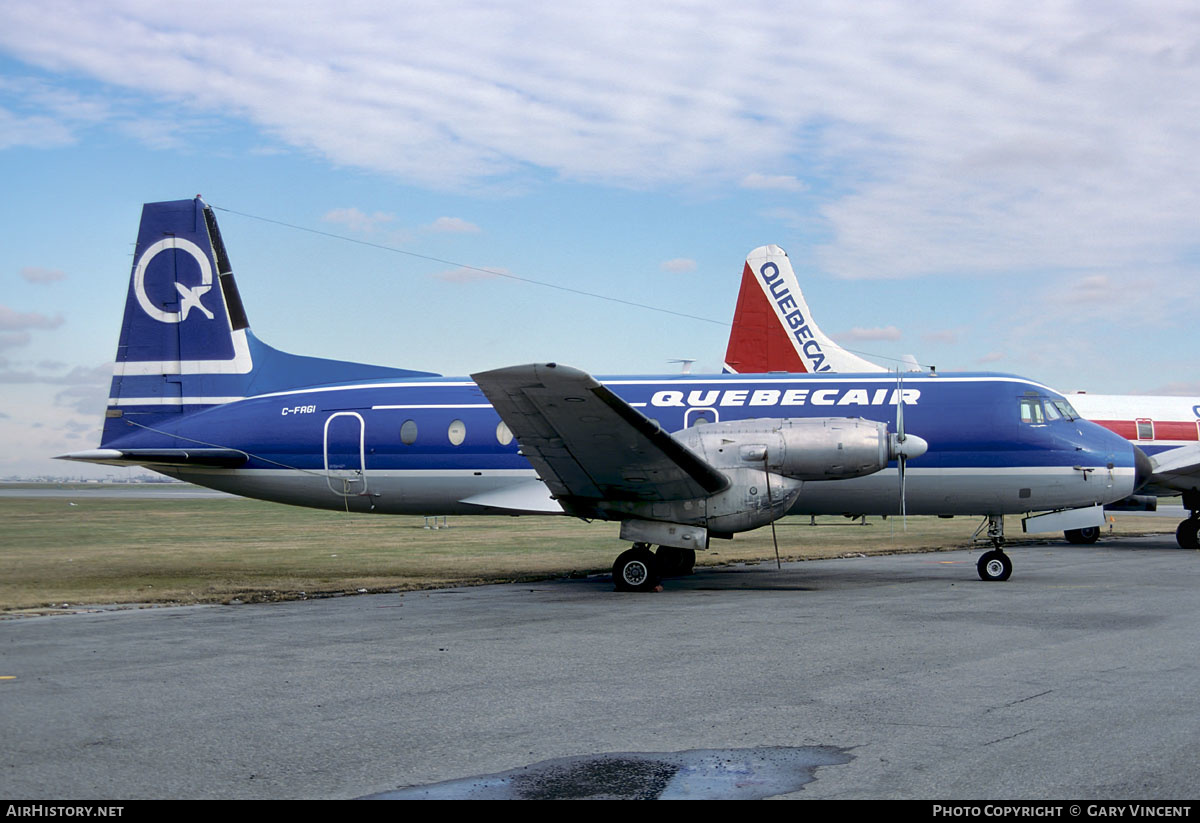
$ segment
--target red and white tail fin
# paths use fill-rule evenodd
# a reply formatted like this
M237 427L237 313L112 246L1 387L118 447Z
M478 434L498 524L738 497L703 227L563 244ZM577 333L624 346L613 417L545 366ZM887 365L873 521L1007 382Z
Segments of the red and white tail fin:
M843 349L826 336L814 322L786 253L779 246L769 245L754 249L747 256L725 360L725 371L735 373L797 372L883 372L888 370Z

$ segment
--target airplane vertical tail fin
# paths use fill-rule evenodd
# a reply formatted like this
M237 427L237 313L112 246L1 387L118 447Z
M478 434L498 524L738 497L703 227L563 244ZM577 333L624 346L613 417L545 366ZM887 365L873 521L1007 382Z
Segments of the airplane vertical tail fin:
M102 443L106 444L129 430L121 421L126 416L137 417L144 423L223 402L240 395L254 364L247 337L248 323L211 210L199 197L189 200L144 204L116 356Z
M212 207L198 197L191 200L149 203L143 207L101 442L106 447L138 428L154 427L190 412L260 394L334 382L368 379L427 376L431 373L298 356L275 350L253 337Z
M747 256L725 360L725 370L732 373L801 372L882 372L886 369L845 350L825 335L813 320L787 255L779 246L769 245L754 249Z

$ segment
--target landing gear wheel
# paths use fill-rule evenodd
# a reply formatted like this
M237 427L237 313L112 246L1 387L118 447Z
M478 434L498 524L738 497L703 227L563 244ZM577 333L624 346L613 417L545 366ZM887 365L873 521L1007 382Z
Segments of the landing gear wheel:
M617 591L635 591L642 592L653 591L660 582L655 557L646 544L638 544L619 555L613 566L613 581Z
M658 571L661 577L672 577L685 576L692 573L695 565L696 555L694 550L683 549L665 546L659 546L655 553Z
M1064 531L1064 535L1068 542L1074 544L1090 544L1094 543L1099 539L1100 533L1099 527L1089 527L1080 529Z
M1176 532L1176 536L1177 542L1180 547L1185 549L1200 550L1200 518L1193 517L1181 522Z
M999 550L993 550L985 553L981 556L977 564L978 574L983 581L1003 581L1008 580L1012 572L1012 563L1010 558L1003 552Z

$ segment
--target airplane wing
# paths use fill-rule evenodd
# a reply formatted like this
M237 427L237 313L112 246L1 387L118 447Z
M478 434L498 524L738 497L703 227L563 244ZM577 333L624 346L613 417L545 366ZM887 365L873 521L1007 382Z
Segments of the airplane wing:
M102 448L60 455L56 458L91 463L118 466L141 465L150 467L157 466L202 466L228 468L235 468L247 462L249 455L237 449L213 448L181 449L122 449Z
M1200 488L1200 443L1170 449L1153 455L1150 459L1153 472L1146 487L1167 489L1174 493Z
M471 375L521 445L521 453L529 460L558 501L568 512L582 516L591 510L590 500L659 501L697 498L722 490L730 484L726 476L677 441L671 435L585 372L552 363L515 366Z

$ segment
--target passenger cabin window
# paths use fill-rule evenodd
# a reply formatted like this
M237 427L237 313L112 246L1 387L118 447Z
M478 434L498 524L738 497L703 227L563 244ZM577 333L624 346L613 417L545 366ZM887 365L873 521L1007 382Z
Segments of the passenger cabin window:
M512 441L513 439L513 434L507 425L501 420L496 427L496 438L500 445L508 446Z
M466 432L464 422L458 419L454 419L450 424L448 428L448 437L451 444L455 446L461 445L465 440Z
M700 408L688 409L685 413L685 428L688 428L716 422L717 418L717 414L716 409Z
M1154 425L1151 419L1140 418L1136 420L1137 440L1154 440Z
M400 438L402 443L406 445L411 445L416 442L418 431L416 422L410 419L405 421L400 428Z

